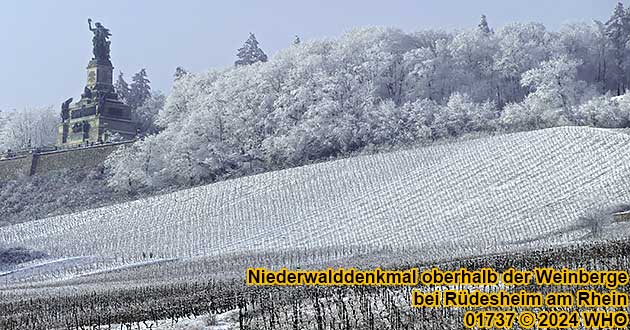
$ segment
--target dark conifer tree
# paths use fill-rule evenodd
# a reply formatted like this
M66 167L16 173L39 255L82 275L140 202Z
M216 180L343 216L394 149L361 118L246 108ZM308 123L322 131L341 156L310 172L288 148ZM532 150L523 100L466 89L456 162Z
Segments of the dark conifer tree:
M249 65L258 62L267 62L267 55L259 48L258 43L254 34L250 33L249 37L246 41L243 47L238 49L237 58L239 58L235 62L235 66L245 65Z
M119 71L119 74L116 82L114 87L116 92L117 93L120 100L126 103L128 102L130 93L130 88L128 84L125 80L123 74L123 72Z
M128 105L134 109L144 104L145 101L151 97L151 92L150 81L147 77L146 70L143 68L137 73L132 77L132 82L130 86L130 91L129 96Z
M478 26L478 27L482 33L488 34L491 33L491 30L488 25L486 15L481 15L481 20Z
M184 76L188 74L188 71L183 68L179 66L175 69L174 78L175 82Z
M629 16L621 2L619 2L615 8L611 17L605 24L606 36L608 38L615 61L614 73L613 73L617 86L617 95L620 95L624 93L627 85L626 75L624 69L626 63L627 51L626 45L629 40L628 32L630 32L629 23Z

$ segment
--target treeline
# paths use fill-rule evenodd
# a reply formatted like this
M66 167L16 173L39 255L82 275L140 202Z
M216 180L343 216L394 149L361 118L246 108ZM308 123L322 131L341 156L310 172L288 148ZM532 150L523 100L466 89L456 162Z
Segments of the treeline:
M562 125L586 125L600 127L627 127L630 122L630 99L614 96L625 93L628 83L630 52L625 48L630 34L630 13L619 3L608 22L576 23L563 26L559 31L550 31L538 23L514 23L495 30L490 27L484 16L476 28L454 32L432 30L408 33L388 28L371 28L354 30L337 39L296 42L267 60L253 34L240 50L235 67L196 74L179 72L172 91L155 120L159 133L113 155L108 164L110 188L131 192L170 186L186 186L340 157L360 152L457 136L473 132L506 132L537 129Z

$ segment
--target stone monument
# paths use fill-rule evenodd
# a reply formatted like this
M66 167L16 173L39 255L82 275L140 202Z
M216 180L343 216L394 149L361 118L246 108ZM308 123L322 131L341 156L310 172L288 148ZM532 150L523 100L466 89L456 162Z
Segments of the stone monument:
M72 97L61 104L61 117L62 121L58 128L58 134L57 145L61 147L69 147L84 144L103 143L111 141L113 136L121 140L128 140L136 137L137 125L132 115L131 109L119 99L113 85L113 68L110 58L110 31L97 21L92 27L92 20L88 19L89 30L93 33L93 57L89 62L87 68L87 83L79 101L72 103Z

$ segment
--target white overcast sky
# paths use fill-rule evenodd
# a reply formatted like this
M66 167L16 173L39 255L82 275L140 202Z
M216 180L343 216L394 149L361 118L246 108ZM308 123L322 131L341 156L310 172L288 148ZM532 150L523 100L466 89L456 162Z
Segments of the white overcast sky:
M233 65L236 51L242 44L250 31L255 33L263 50L269 55L290 44L297 33L303 40L326 37L335 37L354 27L373 26L390 26L409 31L431 28L457 29L476 26L481 14L487 14L491 27L496 28L510 22L541 22L554 31L566 22L607 20L618 0L475 0L401 1L397 0L377 1L370 0L280 1L246 1L174 0L134 1L122 0L54 1L8 0L0 4L0 110L33 106L58 105L69 97L78 98L85 84L85 68L91 56L91 34L87 26L87 17L103 23L112 33L112 60L116 73L121 69L129 81L132 74L142 68L146 68L154 89L169 92L175 67L181 66L191 71L201 71Z

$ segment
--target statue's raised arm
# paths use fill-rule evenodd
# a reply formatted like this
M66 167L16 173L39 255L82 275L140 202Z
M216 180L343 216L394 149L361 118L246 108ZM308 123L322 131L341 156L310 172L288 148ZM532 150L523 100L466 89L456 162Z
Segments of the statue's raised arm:
M109 62L110 54L110 41L108 40L111 35L108 29L103 26L100 22L96 22L94 27L92 27L92 20L88 17L88 25L89 29L94 35L92 40L93 42L93 47L94 59L100 61L104 61Z

